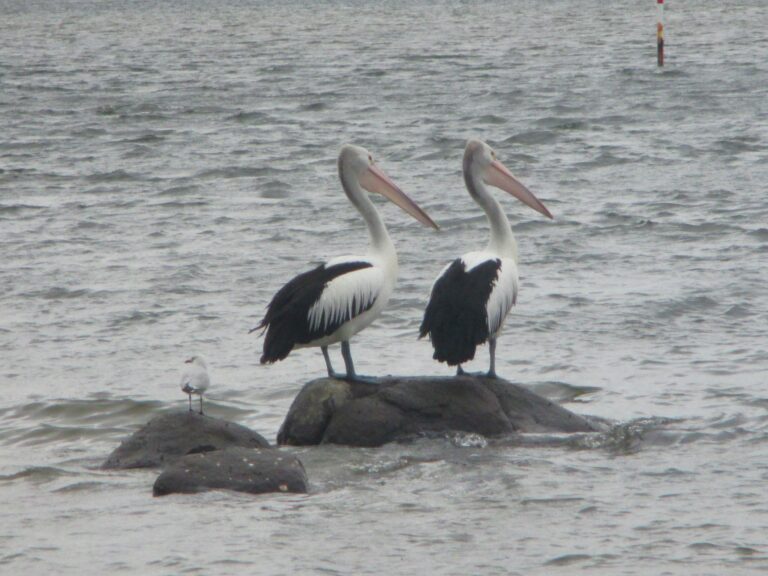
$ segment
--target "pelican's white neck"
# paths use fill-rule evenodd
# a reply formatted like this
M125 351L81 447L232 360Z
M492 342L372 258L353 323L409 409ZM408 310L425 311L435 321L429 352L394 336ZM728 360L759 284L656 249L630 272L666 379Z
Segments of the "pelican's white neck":
M486 249L503 257L510 257L518 262L518 251L517 244L507 217L501 205L496 199L486 185L475 168L473 163L464 173L466 186L472 197L484 211L488 220L490 228L490 238Z
M344 190L350 201L361 215L366 223L369 235L371 252L394 259L396 265L397 259L395 248L384 223L378 211L366 192L360 185L357 179L347 174L346 170L340 169L340 179Z

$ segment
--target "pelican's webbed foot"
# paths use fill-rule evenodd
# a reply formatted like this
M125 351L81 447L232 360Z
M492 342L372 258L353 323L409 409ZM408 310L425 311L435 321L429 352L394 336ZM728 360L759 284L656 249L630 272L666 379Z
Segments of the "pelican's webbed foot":
M354 374L343 376L343 379L349 382L354 382L371 384L378 385L381 383L379 379L375 377L358 375L353 373Z

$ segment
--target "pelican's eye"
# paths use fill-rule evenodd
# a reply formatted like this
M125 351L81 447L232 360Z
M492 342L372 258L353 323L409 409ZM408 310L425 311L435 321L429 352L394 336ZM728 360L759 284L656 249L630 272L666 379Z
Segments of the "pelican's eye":
M373 156L369 154L368 158L370 163L373 164L374 162L372 157Z

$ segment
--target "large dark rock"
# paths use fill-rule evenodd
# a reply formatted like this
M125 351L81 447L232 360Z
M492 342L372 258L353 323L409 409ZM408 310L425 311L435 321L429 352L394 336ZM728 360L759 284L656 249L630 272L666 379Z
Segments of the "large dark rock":
M294 401L278 435L278 444L313 445L325 442L359 446L378 446L388 442L419 435L463 431L495 436L515 432L588 432L596 429L589 421L542 397L521 386L499 379L467 375L452 377L384 377L373 382L352 382L327 378L316 379L306 384Z
M153 493L156 497L176 493L192 493L216 489L225 489L257 494L272 492L307 492L308 482L303 465L295 456L278 450L268 449L231 448L223 450L188 455L178 460L163 471L154 483Z
M270 447L269 442L259 434L241 425L192 412L186 411L165 414L155 417L142 428L121 443L101 466L106 469L140 468L165 466L188 454L237 447L251 448Z

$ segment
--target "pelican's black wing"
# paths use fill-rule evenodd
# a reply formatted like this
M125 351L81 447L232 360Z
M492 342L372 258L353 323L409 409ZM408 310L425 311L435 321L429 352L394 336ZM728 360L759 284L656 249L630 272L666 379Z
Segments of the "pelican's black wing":
M420 328L420 338L429 335L434 349L433 358L441 362L446 362L450 365L457 365L473 359L477 345L484 343L489 338L488 303L497 280L502 261L497 258L488 259L467 271L465 261L460 257L447 266L434 283L430 298Z
M325 264L295 277L276 293L267 308L266 315L254 330L265 329L266 334L260 363L269 363L284 359L297 344L306 344L333 333L344 323L371 307L375 301L375 295L369 291L351 295L351 301L347 307L325 310L314 307L321 299L331 283L335 280L358 271L372 268L372 263L364 260Z

